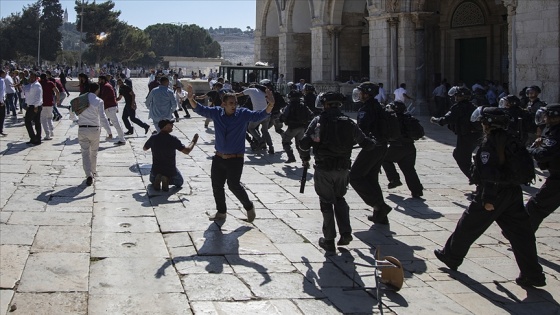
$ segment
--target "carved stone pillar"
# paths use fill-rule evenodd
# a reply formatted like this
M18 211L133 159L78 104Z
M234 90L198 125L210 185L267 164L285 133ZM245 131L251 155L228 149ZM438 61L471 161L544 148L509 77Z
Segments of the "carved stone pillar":
M331 76L330 80L335 81L339 74L339 39L340 31L342 30L342 26L338 25L330 25L326 26L327 32L331 39L331 54L332 58L331 69Z
M311 74L312 82L321 81L330 81L335 78L332 78L334 66L334 54L336 53L333 41L333 35L329 34L331 26L319 25L321 26L315 26L311 28L311 41L312 51L311 56L312 72Z
M508 14L508 47L510 47L510 50L508 54L509 64L508 62L509 80L509 87L511 94L515 95L518 90L517 87L517 75L516 71L517 57L517 41L516 22L516 18L517 0L502 0L503 4L506 6Z
M392 17L388 19L390 31L390 84L389 91L395 90L398 86L398 25L399 21L397 17Z

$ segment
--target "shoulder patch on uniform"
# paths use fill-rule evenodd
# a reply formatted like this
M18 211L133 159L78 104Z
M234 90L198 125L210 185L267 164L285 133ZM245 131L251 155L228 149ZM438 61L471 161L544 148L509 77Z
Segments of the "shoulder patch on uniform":
M482 153L481 151L480 157L483 164L487 164L489 160L490 156L490 153L485 151L483 151Z
M552 147L556 145L557 143L557 141L555 139L547 138L545 140L544 138L543 144L548 147Z

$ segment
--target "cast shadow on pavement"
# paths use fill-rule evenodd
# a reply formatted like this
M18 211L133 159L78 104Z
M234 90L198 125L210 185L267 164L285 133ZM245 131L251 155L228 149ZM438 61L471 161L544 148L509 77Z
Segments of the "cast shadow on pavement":
M40 201L46 201L50 205L67 204L79 200L87 199L95 195L93 192L87 195L76 197L79 195L88 187L84 182L77 186L72 186L58 191L50 190L45 191L41 193L34 199Z
M6 144L6 149L2 151L0 151L0 155L5 155L5 156L19 153L28 149L32 148L33 146L28 145L24 142L21 142L18 141L14 142L10 142Z
M239 251L239 238L244 234L254 228L247 226L241 226L225 235L217 223L212 222L204 232L204 242L202 246L197 249L197 255L183 256L178 256L167 260L155 273L155 278L160 278L165 275L165 270L172 265L177 268L176 264L182 262L208 262L204 269L209 273L215 273L219 274L223 272L225 264L232 265L239 265L251 268L263 276L263 281L260 285L262 286L272 281L267 268L255 262L248 261L240 256Z
M136 192L132 194L133 198L140 203L142 207L156 207L160 205L167 204L181 203L182 205L182 200L180 198L175 200L169 200L170 197L174 197L177 191L181 190L181 188L176 188L175 186L171 186L168 192L160 191L156 191L151 188L151 184L148 185L148 190L146 193L142 192Z
M386 198L398 205L394 209L395 211L414 217L419 217L428 219L435 219L443 217L441 213L430 208L427 204L426 200L422 199L416 199L411 197L407 198L391 193Z
M292 164L287 164L282 167L283 172L285 173L281 173L278 171L274 171L274 174L279 177L292 179L300 181L303 174L303 167L300 165L294 163ZM313 178L313 174L312 174L308 171L307 177L307 181L308 181Z

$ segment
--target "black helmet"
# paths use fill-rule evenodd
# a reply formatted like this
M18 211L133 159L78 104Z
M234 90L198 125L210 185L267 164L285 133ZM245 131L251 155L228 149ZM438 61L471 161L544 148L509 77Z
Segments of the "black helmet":
M307 83L305 83L303 89L306 91L313 91L311 92L315 91L315 87L311 84Z
M465 87L456 87L454 91L454 96L472 96L472 94L471 90ZM452 96L451 94L450 96Z
M364 82L362 83L355 88L361 91L361 92L369 95L373 97L377 95L379 92L379 87L377 84L370 82Z
M322 92L317 96L316 101L316 107L319 108L324 107L325 104L340 106L342 105L342 104L346 99L346 98L342 93L336 92Z
M521 105L521 102L519 98L516 96L511 94L504 97L499 100L499 107L502 108L506 108L505 104L506 102L509 104L509 108L518 107L522 106Z
M268 87L272 86L272 82L268 79L264 79L259 82L259 83L264 86L270 86Z
M533 85L535 86L531 86L526 89L526 93L530 92L528 91L533 91L537 93L538 94L542 93L541 92L541 90L539 86Z
M544 117L545 116L550 118L559 117L560 115L560 104L549 104L544 107L539 108L536 113L535 116L535 122L538 126L539 125L545 124Z
M511 118L508 114L506 109L495 107L491 107L479 106L473 113L471 117L472 122L478 121L493 128L498 128L507 130L511 120Z
M396 113L401 114L406 112L407 110L405 103L401 101L395 101L389 104L388 103L388 107L394 111Z
M288 98L291 99L298 99L302 97L302 93L300 91L296 90L291 90L288 94Z

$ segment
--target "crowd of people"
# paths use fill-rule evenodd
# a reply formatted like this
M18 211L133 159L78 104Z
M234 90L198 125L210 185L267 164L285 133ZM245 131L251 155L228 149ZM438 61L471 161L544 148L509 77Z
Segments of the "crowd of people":
M323 222L323 236L319 240L319 246L329 252L337 251L335 245L346 246L353 240L348 206L345 197L349 183L372 212L367 218L375 224L388 224L392 207L385 202L378 177L383 167L389 180L389 190L402 185L394 163L400 167L412 197L423 199L423 186L415 169L416 149L414 142L425 135L420 122L407 112L406 99L414 100L407 92L404 82L394 93L394 100L386 106L387 98L384 94L380 98L381 84L361 82L352 93L353 101L359 105L356 123L340 110L347 98L334 90L317 94L313 85L301 80L296 84L289 84L289 91L284 95L276 91L273 84L267 79L249 85L231 84L220 77L210 81L212 91L198 96L191 85L184 86L177 74L169 76L160 73L149 82L149 92L145 101L154 130L144 146L144 150L151 150L153 159L150 180L154 189L168 191L170 184L180 188L185 181L176 165L176 151L189 154L197 144L198 134L187 146L171 133L179 111L184 110L184 118L190 118L189 108L206 119L205 128L213 121L216 154L212 157L211 182L217 212L208 217L214 222L227 219L225 184L239 200L246 211L248 223L256 218L255 207L241 183L247 141L254 152L265 150L269 154L275 154L274 145L269 132L272 128L281 135L282 147L287 155L286 164L297 161L292 146L293 142L306 169L314 156L314 187L319 199ZM455 85L442 96L439 89L434 96L454 99L450 108L440 108L438 117L432 117L430 121L441 126L446 125L458 136L453 156L469 183L477 186L469 205L443 249L435 250L435 256L453 271L460 266L470 247L493 222L497 222L510 242L521 273L516 281L521 286L544 286L545 278L537 258L535 232L543 220L560 206L560 198L557 192L560 187L560 105L544 103L538 99L539 86L524 88L522 98L507 94L493 102L480 102L470 88ZM92 185L96 176L97 155L102 127L107 133L107 140L115 140L115 145L126 144L125 136L135 133L130 120L148 134L151 127L136 117L137 102L130 78L123 72L115 79L112 74L100 75L94 83L86 73L79 73L80 96L71 101L70 109L79 128L78 136L87 185ZM53 77L51 72L23 71L19 73L2 71L0 73L1 127L5 116L25 109L25 125L29 135L29 145L36 145L51 139L54 133L52 121L57 119L62 96L69 95L61 79ZM541 170L547 170L550 174L542 188L524 206L521 185L529 183L534 172L533 158ZM117 116L118 101L124 98L125 102L122 118L126 131L121 127ZM351 156L356 144L362 148L352 162ZM111 125L116 129L117 136L113 137ZM340 238L336 243L337 227Z

